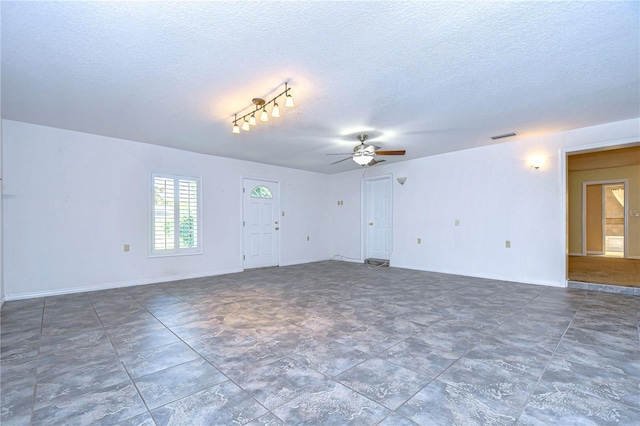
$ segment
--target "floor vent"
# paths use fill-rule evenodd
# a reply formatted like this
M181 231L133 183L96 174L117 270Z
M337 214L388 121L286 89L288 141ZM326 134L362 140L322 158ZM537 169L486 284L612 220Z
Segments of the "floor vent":
M389 261L387 260L382 259L368 258L369 259L365 259L364 263L370 265L376 266L387 267L389 266Z

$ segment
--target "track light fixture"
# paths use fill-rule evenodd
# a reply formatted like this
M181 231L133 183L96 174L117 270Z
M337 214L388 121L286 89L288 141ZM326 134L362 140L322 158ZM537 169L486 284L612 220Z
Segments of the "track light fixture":
M233 127L232 131L235 135L240 133L240 128L237 122L241 122L243 130L247 131L250 129L250 125L257 125L256 114L259 114L260 121L269 121L269 115L267 112L267 106L272 103L273 105L271 112L271 117L280 117L280 109L277 100L280 97L285 96L285 107L294 107L294 101L287 83L285 81L285 89L279 94L267 101L261 98L256 98L252 99L252 102L255 106L255 110L247 113L239 117L234 113Z

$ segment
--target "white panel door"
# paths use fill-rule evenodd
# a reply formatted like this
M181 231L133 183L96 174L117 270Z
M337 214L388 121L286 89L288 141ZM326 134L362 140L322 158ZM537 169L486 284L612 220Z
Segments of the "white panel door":
M243 179L243 234L244 269L275 266L279 266L279 190L277 182L248 179Z
M391 177L383 177L385 178L376 179L369 181L366 187L367 220L366 257L371 258L389 260L392 249L392 210Z

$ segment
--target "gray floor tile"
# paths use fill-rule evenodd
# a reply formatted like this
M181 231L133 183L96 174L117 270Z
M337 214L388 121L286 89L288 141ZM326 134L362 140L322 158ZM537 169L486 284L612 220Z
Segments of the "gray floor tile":
M327 387L319 391L303 394L275 410L274 414L283 420L285 424L334 425L373 425L384 419L389 413L388 409L370 400L340 384L328 382Z
M35 410L33 420L34 425L64 424L68 425L77 424L87 425L92 424L115 424L119 422L144 413L146 409L132 382L129 381L118 385L103 389L97 392L86 394Z
M182 425L186 426L197 425L217 425L224 426L234 424L245 424L265 414L268 411L244 391L230 381L223 383L163 406L152 411L151 413L157 425Z
M29 424L34 413L33 424L231 424L270 425L293 424L512 424L517 420L522 424L635 424L640 410L640 297L532 285L392 268L378 268L342 262L321 262L149 285L4 303L0 314L1 424Z
M585 394L566 388L557 389L553 388L540 388L531 398L518 420L517 425L545 426L550 425L621 425L636 426L640 417L640 410L606 399L602 399L589 394Z
M2 391L0 394L1 405L0 416L0 424L28 424L31 417L35 387L35 380L24 380L17 382L13 382L2 385ZM25 419L27 423L22 423Z
M134 380L138 389L149 408L152 409L180 399L184 397L208 388L228 380L225 376L203 359L200 358L195 360L147 375L138 378Z
M587 394L598 398L628 405L640 410L640 378L608 371L595 367L554 357L547 367L536 390L536 393L553 389L572 393Z
M123 421L116 424L116 426L157 426L153 419L149 413L145 412L145 413Z
M439 381L473 394L475 399L489 408L493 412L516 418L523 408L528 398L531 394L537 381L537 377L531 376L525 376L488 364L466 358L462 358L437 377Z
M284 426L285 424L284 422L272 413L268 413L246 424L246 426Z
M551 358L552 353L534 345L531 349L505 344L501 342L497 342L489 338L481 342L465 355L465 358L471 359L501 368L516 373L535 377L539 377L543 372L545 367Z
M57 374L52 370L48 370L46 373L38 375L35 397L35 404L33 408L38 409L45 406L54 405L67 400L76 398L87 393L95 393L112 386L128 381L129 377L123 367L121 363L108 363L110 364L91 365L82 367L78 367L63 373Z
M428 377L381 359L372 359L363 362L339 375L335 379L346 386L392 410L401 405L431 381Z
M153 331L146 332L133 336L122 336L120 335L112 336L112 342L118 353L122 356L126 354L136 353L141 351L180 342L180 340L169 330L164 328Z
M149 349L134 353L129 353L123 354L120 358L130 375L134 378L142 376L200 358L199 355L183 342L179 342L171 344Z
M434 378L461 357L462 352L455 352L445 349L431 347L424 344L424 340L414 338L410 338L381 353L380 357L388 361L423 374L431 378Z
M497 412L478 398L473 389L459 388L435 380L395 411L401 415L420 425L430 426L435 425L512 425L516 420L515 416Z
M236 383L249 393L258 401L268 409L271 410L302 394L315 392L324 388L327 383L326 377L309 367L301 357L295 355L255 368L249 369L246 374L235 379Z
M377 425L381 426L415 426L416 423L396 413L392 413L384 420Z

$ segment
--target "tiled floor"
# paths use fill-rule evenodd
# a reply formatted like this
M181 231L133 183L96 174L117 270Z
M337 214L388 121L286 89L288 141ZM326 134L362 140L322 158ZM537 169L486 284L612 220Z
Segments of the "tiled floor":
M391 268L382 268L338 262L317 263L177 282L6 303L2 309L1 340L2 425L52 424L191 425L296 425L300 424L363 425L457 425L640 424L640 297L510 283Z

